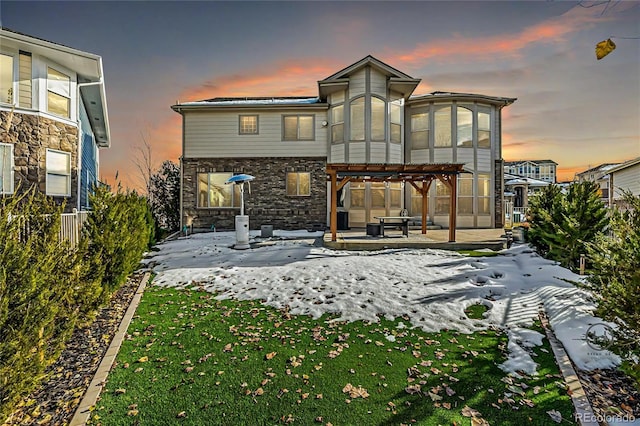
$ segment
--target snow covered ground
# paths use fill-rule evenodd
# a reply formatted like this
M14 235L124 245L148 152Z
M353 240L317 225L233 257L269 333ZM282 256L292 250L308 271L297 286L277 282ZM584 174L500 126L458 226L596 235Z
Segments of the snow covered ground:
M447 251L408 249L392 249L377 251L336 251L316 246L315 239L323 234L304 231L274 231L274 238L267 240L258 239L259 232L251 232L251 238L266 244L260 247L239 251L231 248L235 241L235 232L223 232L198 234L162 244L152 257L146 260L158 274L153 284L164 286L183 287L197 286L218 294L218 298L258 299L275 308L290 307L290 313L319 317L325 313L335 314L342 321L377 321L379 314L391 319L405 315L410 318L411 325L429 331L452 329L468 333L494 326L505 329L508 335L510 357L501 367L507 372L523 371L534 374L536 365L526 348L541 344L542 335L528 328L543 305L554 330L574 362L580 369L610 368L620 363L620 359L609 351L592 349L586 342L585 335L589 326L603 322L590 314L594 307L587 293L571 284L583 278L541 257L525 245L517 245L495 257L471 258ZM464 313L466 306L481 303L490 308L482 320L470 320Z

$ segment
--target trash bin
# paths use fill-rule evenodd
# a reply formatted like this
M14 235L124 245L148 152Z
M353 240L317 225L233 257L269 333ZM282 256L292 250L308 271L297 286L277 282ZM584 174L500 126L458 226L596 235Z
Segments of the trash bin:
M366 235L368 236L372 236L376 237L381 235L381 229L382 225L378 223L367 223L366 228Z
M349 230L349 219L348 212L346 211L338 211L337 214L337 229L340 230Z
M273 225L261 225L261 237L264 238L269 238L273 236Z

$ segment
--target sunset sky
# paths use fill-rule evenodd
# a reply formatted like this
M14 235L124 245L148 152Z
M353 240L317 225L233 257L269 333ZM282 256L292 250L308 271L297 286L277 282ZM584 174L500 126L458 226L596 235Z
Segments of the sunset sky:
M317 96L317 82L370 54L421 81L414 95L440 90L519 98L503 111L503 147L505 160L551 159L559 163L559 180L573 179L574 173L605 162L623 161L640 155L640 1L581 2L571 1L489 1L411 2L393 1L199 2L41 2L1 0L0 22L3 27L103 56L112 143L111 149L101 151L101 180L114 184L116 171L124 186L137 187L141 182L133 160L143 138L151 144L156 165L167 159L177 161L181 148L181 117L169 108L175 103L224 96ZM595 44L612 36L618 48L599 62L594 55Z

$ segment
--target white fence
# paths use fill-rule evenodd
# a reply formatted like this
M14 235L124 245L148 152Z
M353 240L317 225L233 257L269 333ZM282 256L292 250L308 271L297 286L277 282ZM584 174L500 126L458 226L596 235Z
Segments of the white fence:
M88 218L90 212L86 211L77 212L75 208L72 213L61 213L61 224L59 234L61 241L66 240L69 242L71 247L77 247L81 236L81 231ZM32 230L30 223L24 216L13 216L9 215L8 220L10 221L17 220L19 224L18 237L21 241L25 240L31 234ZM45 215L45 217L50 217L50 215Z
M74 209L74 213L63 213L61 217L60 240L68 240L72 247L76 247L79 242L82 228L88 217L89 212L85 211L81 211L79 212Z

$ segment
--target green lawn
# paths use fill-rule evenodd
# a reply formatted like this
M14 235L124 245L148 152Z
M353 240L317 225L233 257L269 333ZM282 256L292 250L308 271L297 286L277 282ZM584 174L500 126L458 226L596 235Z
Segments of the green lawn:
M350 425L422 424L427 425L470 425L472 408L491 425L554 424L546 411L555 410L561 413L565 424L572 424L572 406L547 345L536 349L539 377L510 380L497 366L505 359L506 336L496 330L467 335L455 332L426 333L409 327L409 320L344 323L287 314L252 301L217 301L208 293L151 287L147 288L129 331L131 337L124 342L101 398L93 413L92 424L115 425L165 425L172 424L205 425L319 424Z

